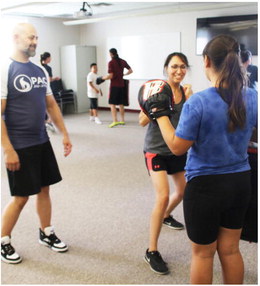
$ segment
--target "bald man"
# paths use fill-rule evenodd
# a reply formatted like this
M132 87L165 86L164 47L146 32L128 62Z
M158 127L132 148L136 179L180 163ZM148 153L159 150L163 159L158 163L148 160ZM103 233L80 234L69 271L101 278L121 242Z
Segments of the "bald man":
M38 39L37 31L31 24L25 23L20 23L14 28L13 35L14 51L11 57L8 61L2 68L2 72L1 83L2 87L1 98L1 110L2 114L1 123L1 135L4 158L8 176L11 196L11 200L3 210L2 219L1 248L1 260L7 263L18 264L22 259L11 244L11 234L20 214L31 195L36 195L36 207L40 222L39 235L39 242L44 245L57 252L64 252L68 250L68 246L57 237L51 224L51 200L49 192L49 186L62 180L55 156L45 128L45 116L46 110L57 127L63 136L64 157L68 156L73 148L59 108L51 92L48 76L43 68L31 62L29 58L35 56Z

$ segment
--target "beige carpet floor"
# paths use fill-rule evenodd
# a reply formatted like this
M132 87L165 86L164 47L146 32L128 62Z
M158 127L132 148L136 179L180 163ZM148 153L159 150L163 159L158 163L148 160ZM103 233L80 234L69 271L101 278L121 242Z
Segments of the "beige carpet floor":
M63 178L62 182L52 187L53 213L53 224L59 237L69 245L69 252L61 254L54 252L38 243L38 220L35 210L35 197L31 198L25 207L13 232L12 242L17 251L23 258L23 262L18 265L10 265L2 263L1 272L2 284L140 284L173 284L177 285L189 283L190 245L185 230L178 231L163 227L159 242L159 249L168 264L171 271L169 275L161 276L153 273L143 259L148 243L149 219L154 200L153 188L146 170L142 153L145 128L138 126L138 113L126 113L126 125L113 128L108 128L111 118L109 111L100 111L100 118L104 124L98 125L89 121L87 114L68 115L64 116L73 144L73 152L68 158L63 158L62 139L60 135L50 133L51 140L59 163ZM257 244L241 241L241 250L244 257L245 267L245 284L258 284L258 272L257 261L258 251ZM3 208L10 198L5 168L2 161L1 166L2 187L1 204ZM214 268L214 284L221 284L221 270L216 256ZM173 215L179 220L183 222L182 204L179 204Z

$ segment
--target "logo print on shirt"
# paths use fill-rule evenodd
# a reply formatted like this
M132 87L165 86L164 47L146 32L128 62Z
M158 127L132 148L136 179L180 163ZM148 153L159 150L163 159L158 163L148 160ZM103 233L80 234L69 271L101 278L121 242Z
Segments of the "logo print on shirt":
M21 74L22 75L18 75L14 80L14 85L17 90L21 92L27 92L31 90L32 88L32 84L31 80L27 75Z

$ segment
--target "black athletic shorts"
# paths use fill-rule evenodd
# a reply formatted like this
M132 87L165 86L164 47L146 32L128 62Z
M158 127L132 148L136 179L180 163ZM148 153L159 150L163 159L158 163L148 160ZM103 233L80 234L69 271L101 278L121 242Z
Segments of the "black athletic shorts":
M154 171L166 171L169 175L184 171L184 167L185 169L187 155L186 154L179 156L172 155L166 156L161 155L147 152L144 152L145 156L145 161L148 172L151 170Z
M118 105L123 105L124 99L124 87L111 87L110 90L109 100L109 104Z
M16 150L19 157L21 168L17 171L11 171L7 170L11 195L12 196L28 196L36 194L40 192L42 187L51 185L56 183L62 180L62 179L55 156L51 145L49 141L46 143Z
M98 99L96 98L89 98L90 102L90 109L98 109Z
M244 219L248 206L251 194L250 171L243 172L217 175L208 175L195 177L188 182L185 189L183 203L185 223L188 236L190 240L198 244L210 244L217 240L219 229L221 227L232 229L238 229L242 228Z

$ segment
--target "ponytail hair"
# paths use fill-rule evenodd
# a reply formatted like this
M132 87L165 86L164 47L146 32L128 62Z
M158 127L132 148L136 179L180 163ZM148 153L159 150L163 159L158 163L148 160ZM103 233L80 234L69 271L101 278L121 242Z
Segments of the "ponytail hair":
M120 67L121 65L121 61L118 54L117 50L115 48L111 48L109 51L113 57L113 59L117 60L117 61Z
M41 64L43 65L46 59L52 56L51 55L49 52L46 52L42 54L41 53L40 58Z
M240 49L239 45L236 40L232 37L228 35L219 35L212 39L206 46L203 51L203 57L208 56L210 60L213 67L218 74L217 85L217 89L220 95L223 99L228 105L228 116L229 114L228 130L231 132L235 131L238 128L242 129L245 125L246 117L246 112L245 103L243 97L243 89L246 84L246 78L244 70L241 64L240 53Z

